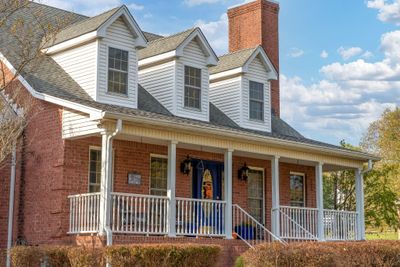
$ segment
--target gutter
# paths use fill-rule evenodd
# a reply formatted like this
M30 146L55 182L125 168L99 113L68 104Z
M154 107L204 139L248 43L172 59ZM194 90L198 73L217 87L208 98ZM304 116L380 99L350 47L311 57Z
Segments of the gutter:
M13 144L12 153L11 173L10 180L9 205L8 224L7 246L7 255L6 266L9 267L11 266L11 257L10 250L12 246L12 238L13 226L14 204L14 193L15 189L16 167L16 143Z
M114 112L103 111L101 117L104 119L108 118L115 119L123 119L127 121L146 124L152 123L158 127L164 126L170 129L173 127L176 129L182 130L187 132L190 126L193 130L191 131L197 134L201 132L205 134L212 134L224 137L224 138L229 137L234 139L238 139L238 133L239 132L227 129L216 129L208 125L200 126L196 126L177 122L167 121L152 117L148 117L144 118L135 116L135 117ZM372 160L376 161L381 159L375 156L360 152L354 151L347 151L336 148L327 148L319 145L309 144L288 140L281 140L273 137L263 136L256 134L248 133L240 131L241 140L245 139L250 141L267 143L279 146L287 146L289 145L293 148L297 148L301 151L304 149L312 150L319 153L323 152L333 154L339 156L344 156L352 159L365 160Z
M104 230L106 233L106 242L107 246L111 246L113 242L112 237L112 231L109 224L110 223L110 207L109 203L111 200L110 194L111 186L109 183L107 193L108 194L107 199L106 197L108 203L105 205L107 205L109 209L106 210L106 214L107 218L105 228L104 226ZM122 120L118 118L115 131L108 137L107 143L111 145L112 140L122 131ZM111 179L112 169L111 167L107 170L108 172L108 178L110 179L109 182L110 184L112 181ZM110 150L111 154L111 159L112 157L112 145Z

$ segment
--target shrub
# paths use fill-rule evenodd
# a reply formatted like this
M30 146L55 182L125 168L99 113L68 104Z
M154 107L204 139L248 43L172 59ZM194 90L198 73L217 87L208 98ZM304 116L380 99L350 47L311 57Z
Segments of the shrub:
M68 249L68 257L70 264L71 267L89 267L102 266L106 263L105 262L103 255L103 249L89 249L82 247L72 247Z
M400 241L369 241L367 242L348 242L326 243L292 243L286 246L278 243L265 244L258 246L254 249L249 250L242 255L242 261L237 261L237 267L243 266L246 267L265 267L280 266L285 267L300 266L298 267L307 266L313 267L326 266L337 266L341 267L364 266L371 266L400 267Z
M105 248L105 256L112 265L114 267L141 266L154 266L161 267L174 266L193 267L214 266L216 265L221 248L219 246L179 245L161 244L163 245L151 245L129 246L113 246Z
M42 261L44 257L44 255L42 251L39 247L35 246L17 246L12 248L11 253L11 257L12 265L15 267L24 267L39 266Z
M71 247L63 246L50 246L46 247L43 247L42 250L45 255L45 258L47 262L50 266L65 267L70 267L71 265L68 256L68 251Z

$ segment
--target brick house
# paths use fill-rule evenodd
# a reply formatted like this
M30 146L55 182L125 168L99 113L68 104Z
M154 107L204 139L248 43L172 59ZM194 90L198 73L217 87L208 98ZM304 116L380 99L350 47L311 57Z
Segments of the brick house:
M94 17L88 17L36 3L30 3L23 15L34 23L30 12L41 11L43 20L69 16L70 25L59 32L55 41L43 50L45 57L37 67L27 66L15 82L24 85L26 97L32 99L36 110L20 140L16 155L0 165L1 192L0 197L0 248L6 247L8 232L11 244L66 244L95 242L109 244L128 243L183 242L224 244L227 255L240 246L252 246L260 242L302 240L364 240L363 181L363 165L379 159L371 155L307 139L280 118L278 13L279 5L273 1L257 0L228 10L229 26L229 54L218 57L198 27L166 37L142 31L124 5ZM323 171L350 169L356 172L357 211L333 211L323 209ZM12 41L1 32L0 57L11 74L18 62ZM10 186L15 186L13 202L10 206ZM16 172L15 185L9 177L12 170ZM8 224L8 212L14 216Z

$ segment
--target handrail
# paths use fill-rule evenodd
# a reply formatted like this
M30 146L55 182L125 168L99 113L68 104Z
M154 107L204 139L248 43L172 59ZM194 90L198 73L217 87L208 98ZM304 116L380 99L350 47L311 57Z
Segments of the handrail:
M247 244L250 248L254 248L255 245L265 242L269 242L276 241L286 245L286 242L274 234L258 221L251 215L237 204L233 204L232 207L233 211L232 212L233 220L232 229L243 242ZM250 224L250 228L246 227ZM238 223L238 219L241 221ZM244 220L245 224L242 224ZM245 229L241 229L242 226Z
M180 197L176 197L176 200L189 200L197 202L213 203L217 203L226 204L226 201L218 200L201 199L186 198Z

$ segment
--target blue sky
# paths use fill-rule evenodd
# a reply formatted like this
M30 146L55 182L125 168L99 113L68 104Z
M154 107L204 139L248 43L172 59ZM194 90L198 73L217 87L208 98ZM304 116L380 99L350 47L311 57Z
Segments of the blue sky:
M400 105L400 0L280 0L280 43L281 77L281 112L284 119L307 137L335 144L344 139L348 142L357 145L370 122L378 118L385 108L391 108ZM243 3L247 0L88 0L84 1L76 0L65 1L57 0L46 0L42 2L62 8L90 15L94 15L121 4L127 5L143 30L165 35L181 31L194 26L201 27L218 55L225 53L228 46L226 9L229 7Z

